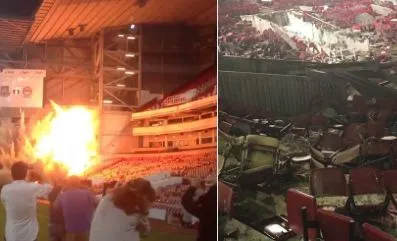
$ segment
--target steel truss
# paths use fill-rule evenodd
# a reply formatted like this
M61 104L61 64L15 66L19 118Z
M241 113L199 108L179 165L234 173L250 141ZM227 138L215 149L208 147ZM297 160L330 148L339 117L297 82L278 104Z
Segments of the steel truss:
M95 98L91 91L93 82L92 71L93 70L91 60L90 41L86 39L77 41L72 40L58 41L48 41L43 44L25 46L19 53L11 55L6 54L0 55L0 70L4 68L21 69L46 69L45 90L45 104L48 104L48 100L53 100L58 103L64 105L79 104L90 105Z
M105 29L94 36L94 71L98 92L98 103L101 109L106 110L122 110L135 111L139 104L141 85L141 32L138 26L131 30L129 26L122 28Z

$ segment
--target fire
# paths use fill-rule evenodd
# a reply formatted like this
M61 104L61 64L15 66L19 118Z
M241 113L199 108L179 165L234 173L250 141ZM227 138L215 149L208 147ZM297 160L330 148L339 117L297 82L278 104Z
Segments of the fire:
M79 106L64 108L51 101L53 111L49 114L41 121L36 124L32 131L32 138L34 142L33 149L33 156L38 159L44 162L46 169L51 169L54 162L60 164L67 169L69 175L80 175L95 163L97 155L97 142L98 118L96 111L85 107Z

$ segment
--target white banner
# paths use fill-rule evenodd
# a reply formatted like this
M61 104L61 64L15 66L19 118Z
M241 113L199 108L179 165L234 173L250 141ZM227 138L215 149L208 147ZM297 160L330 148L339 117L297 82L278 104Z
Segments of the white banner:
M44 78L46 74L45 70L12 69L3 69L3 72L0 73L0 107L14 107L41 108L43 105L43 98Z

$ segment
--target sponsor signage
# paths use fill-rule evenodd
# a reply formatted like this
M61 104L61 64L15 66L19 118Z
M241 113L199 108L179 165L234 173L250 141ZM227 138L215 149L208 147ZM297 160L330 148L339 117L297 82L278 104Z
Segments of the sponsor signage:
M0 74L0 107L35 108L41 108L43 105L43 98L44 78L46 74L45 70L16 69L15 69L4 69Z
M177 105L192 101L194 98L201 94L205 92L215 84L216 84L216 79L215 77L211 77L206 81L197 87L198 88L191 89L181 94L170 96L166 98L163 102L163 106L168 106Z

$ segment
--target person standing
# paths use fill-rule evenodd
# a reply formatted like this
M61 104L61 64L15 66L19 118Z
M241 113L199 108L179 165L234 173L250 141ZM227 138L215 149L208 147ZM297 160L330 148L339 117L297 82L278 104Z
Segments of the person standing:
M37 198L43 197L47 197L53 187L49 184L30 183L25 180L27 176L29 167L25 162L15 162L11 167L11 175L14 181L8 184L4 185L1 191L1 197L6 213L5 238L6 241L35 241L37 238L39 227L36 214Z
M51 192L48 196L50 213L49 222L49 231L50 241L62 241L65 235L64 226L64 221L63 217L62 212L59 208L57 209L53 207L53 203L54 203L57 197L62 191L62 187L60 186L56 186Z
M63 216L64 220L64 226L66 234L65 241L87 241L88 239L92 218L97 201L95 195L90 191L84 188L81 183L80 179L76 176L71 176L68 181L67 189L62 193L58 196L53 205L54 211L61 212Z
M182 208L182 215L181 219L182 223L182 226L187 227L193 227L194 223L198 220L196 216L194 216L183 207ZM204 194L205 192L206 187L205 185L205 181L201 181L194 193L193 201L195 201L199 200L200 196Z
M112 240L125 241L139 241L141 236L146 236L150 231L150 225L148 217L149 209L151 205L156 198L156 193L149 181L142 178L138 178L114 189L111 193L107 194L100 202L95 212L90 233L90 241L108 241Z
M216 184L209 188L209 191L203 194L196 201L196 193L197 189L196 185L192 185L185 193L182 198L182 205L185 210L191 214L199 219L199 229L198 234L197 241L217 241L217 189Z
M49 219L49 233L50 241L63 241L64 237L65 237L64 220L62 213L62 211L58 208L59 209L54 208L54 203L63 190L63 186L65 185L66 179L66 173L62 172L61 167L57 166L56 165L55 171L52 173L58 177L57 183L54 183L54 187L52 191L49 193L48 197L50 214Z

